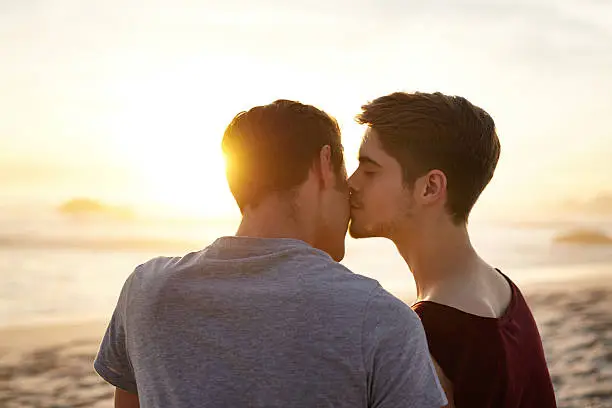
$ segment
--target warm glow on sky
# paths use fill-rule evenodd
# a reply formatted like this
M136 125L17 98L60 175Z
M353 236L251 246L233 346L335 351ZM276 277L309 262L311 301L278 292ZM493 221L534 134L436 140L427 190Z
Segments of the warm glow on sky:
M595 1L468 1L398 2L372 1L304 2L231 0L226 2L117 0L105 2L66 0L31 2L0 0L0 196L4 202L42 201L55 203L79 195L146 208L164 208L179 214L226 215L238 212L225 184L220 142L223 130L236 112L283 97L317 105L337 117L343 129L349 170L353 169L362 130L351 121L361 104L374 97L397 90L439 91L462 95L489 111L496 121L502 144L502 158L494 181L483 197L482 209L497 213L577 197L590 197L612 189L612 134L607 123L612 112L612 5Z
M148 76L139 76L117 80L112 84L113 95L119 103L114 112L106 117L108 121L106 131L112 140L113 159L125 162L142 182L138 187L139 196L165 207L192 215L235 214L237 210L226 183L223 157L220 148L221 136L225 128L235 114L258 104L268 103L275 99L285 97L282 92L274 92L261 85L282 81L281 75L253 61L236 58L227 58L225 62L229 69L214 70L207 66L207 61L196 59L174 66L159 66ZM232 70L238 78L243 70L248 70L249 76L259 80L242 84L240 101L236 100L236 94L225 89L223 84L209 80L230 75ZM349 120L352 112L347 114L346 139L349 166L355 160L361 128ZM293 84L295 99L310 93L308 83ZM324 95L316 98L329 103L335 99ZM293 79L288 77L284 80L289 84Z

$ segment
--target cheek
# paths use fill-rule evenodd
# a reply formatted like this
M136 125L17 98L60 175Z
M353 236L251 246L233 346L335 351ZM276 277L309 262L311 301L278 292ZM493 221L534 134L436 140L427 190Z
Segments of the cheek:
M394 217L401 206L403 194L402 188L398 186L391 180L380 179L382 180L374 180L367 185L363 190L363 202L364 210L371 216L381 219L390 219Z

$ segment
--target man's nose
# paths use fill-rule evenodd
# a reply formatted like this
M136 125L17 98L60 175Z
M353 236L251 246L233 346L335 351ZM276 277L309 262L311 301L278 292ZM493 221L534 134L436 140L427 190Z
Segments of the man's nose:
M348 178L347 182L348 180L349 189L350 187L351 191L355 189L356 188L354 180L355 173L354 173Z

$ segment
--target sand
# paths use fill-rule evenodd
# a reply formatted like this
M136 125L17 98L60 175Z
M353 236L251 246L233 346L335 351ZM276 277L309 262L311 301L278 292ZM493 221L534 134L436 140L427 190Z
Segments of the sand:
M601 282L567 282L554 285L535 285L523 289L531 306L541 331L551 374L554 382L559 408L611 408L612 404L612 285L609 277ZM112 404L113 388L101 380L92 370L92 362L105 326L102 321L89 323L6 329L0 331L0 407L52 407L56 408L79 407L110 408Z
M537 293L528 293L528 299L539 326L551 375L557 396L558 407L567 408L612 408L612 286L609 281L604 284L568 286L563 290L550 290Z
M92 362L105 326L101 321L79 324L71 324L7 329L0 331L0 407L6 408L21 407L47 407L51 408L84 407L107 408L112 407L113 388L101 380L93 370Z

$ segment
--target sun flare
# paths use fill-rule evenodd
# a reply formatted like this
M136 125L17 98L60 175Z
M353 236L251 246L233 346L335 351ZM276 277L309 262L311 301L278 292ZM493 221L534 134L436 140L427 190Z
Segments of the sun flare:
M110 125L116 152L121 161L136 174L141 183L137 188L144 205L163 207L180 215L215 216L234 214L237 210L226 183L225 174L225 164L220 145L223 130L235 112L219 99L208 99L209 95L198 91L204 85L194 82L193 75L167 75L136 81L128 81L118 88L123 97L121 106L114 112Z

